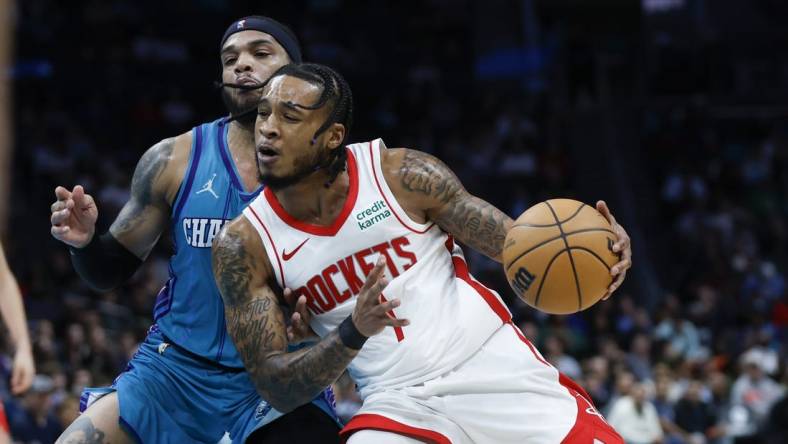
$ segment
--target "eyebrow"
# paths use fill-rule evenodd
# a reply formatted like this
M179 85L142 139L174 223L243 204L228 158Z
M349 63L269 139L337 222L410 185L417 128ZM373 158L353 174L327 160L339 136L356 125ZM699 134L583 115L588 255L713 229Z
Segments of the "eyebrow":
M281 102L281 105L286 108L290 109L297 112L301 112L303 106L294 102L288 101L286 102Z
M287 101L285 102L279 102L279 106L280 106L298 113L303 113L304 110L307 110L307 108L303 108L302 105L298 104L294 102ZM264 97L258 103L258 107L264 104L272 107L270 100Z
M262 45L273 45L272 41L268 39L263 38L261 39L257 39L249 42L244 46L250 47ZM228 52L232 52L237 51L237 46L232 44L231 44L221 50L221 54Z

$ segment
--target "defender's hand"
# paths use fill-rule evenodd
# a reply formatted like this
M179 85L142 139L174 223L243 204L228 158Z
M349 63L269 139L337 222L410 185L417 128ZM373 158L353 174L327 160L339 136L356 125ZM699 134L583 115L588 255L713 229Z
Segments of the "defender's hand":
M27 391L31 384L35 373L35 367L31 349L28 345L27 347L18 347L13 362L12 376L10 382L11 390L14 395L19 395Z
M616 222L615 218L610 211L605 202L600 200L596 203L596 208L608 221L611 225L617 237L617 241L612 246L613 252L620 254L620 261L611 268L610 272L615 278L603 300L607 299L623 282L626 276L627 271L632 265L632 254L630 238L624 228Z
M352 318L353 323L358 331L366 337L370 337L383 331L386 326L397 327L403 327L409 325L409 320L395 318L390 313L401 304L399 298L384 302L383 291L388 283L383 274L386 262L381 256L367 278L357 299Z
M92 239L95 233L95 228L98 212L93 197L85 193L82 185L76 185L72 192L59 185L55 190L57 201L51 205L51 233L53 237L67 244L77 248L81 248L87 245Z
M312 316L306 306L307 301L306 296L302 295L296 299L294 294L290 288L284 288L284 297L292 312L290 325L287 328L287 336L289 344L295 344L317 338L317 334L311 329L310 324Z

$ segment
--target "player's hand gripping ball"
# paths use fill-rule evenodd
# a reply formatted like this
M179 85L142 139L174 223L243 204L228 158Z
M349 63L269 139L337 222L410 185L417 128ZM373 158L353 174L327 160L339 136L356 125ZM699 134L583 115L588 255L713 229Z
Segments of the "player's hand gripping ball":
M613 280L610 270L621 259L612 247L618 239L607 219L594 208L576 200L566 199L553 199L534 205L521 215L507 234L503 251L503 262L508 281L518 296L532 307L551 314L571 314L588 308L606 295Z

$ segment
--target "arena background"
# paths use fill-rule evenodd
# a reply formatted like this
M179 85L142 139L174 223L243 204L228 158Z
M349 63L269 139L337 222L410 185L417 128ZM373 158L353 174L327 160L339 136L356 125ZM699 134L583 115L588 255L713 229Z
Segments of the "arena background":
M303 43L306 59L336 67L349 81L356 99L354 142L382 136L389 146L406 146L432 152L450 164L470 190L515 216L533 204L550 197L573 197L590 203L604 198L633 239L634 267L615 297L579 315L551 318L525 306L510 291L499 265L468 251L475 276L505 296L519 324L553 364L585 386L609 420L660 427L661 440L628 435L628 442L702 443L787 442L786 359L788 212L788 4L780 0L581 0L389 1L298 0L283 2L104 0L73 2L0 0L0 188L0 231L24 296L39 375L31 392L17 399L8 394L6 377L0 378L0 390L16 441L49 443L76 414L78 394L84 386L108 384L123 367L149 326L154 297L167 275L168 236L129 284L102 295L88 290L72 269L66 248L49 236L49 209L55 186L81 184L97 199L103 231L126 200L131 173L144 150L162 138L182 133L225 112L213 83L219 76L218 45L223 30L233 19L258 12L290 24ZM359 404L351 383L339 382L339 412L348 417ZM12 349L6 344L2 371L8 374Z

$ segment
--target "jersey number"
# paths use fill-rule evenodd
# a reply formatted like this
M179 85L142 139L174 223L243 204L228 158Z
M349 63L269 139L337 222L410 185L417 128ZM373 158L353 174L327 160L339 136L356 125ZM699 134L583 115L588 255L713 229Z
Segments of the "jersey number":
M404 339L404 333L402 328L398 326L396 326L395 328L394 326L394 331L397 338L398 342L402 342ZM396 316L393 310L392 310L387 313L387 315L393 319L396 319ZM381 303L387 302L387 300L383 294L381 293L379 298Z

